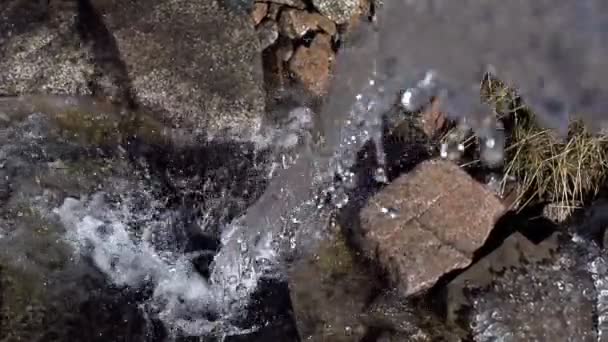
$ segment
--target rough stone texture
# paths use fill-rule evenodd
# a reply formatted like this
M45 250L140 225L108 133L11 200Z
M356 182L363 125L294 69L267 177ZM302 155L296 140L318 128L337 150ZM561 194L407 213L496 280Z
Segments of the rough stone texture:
M371 13L371 7L372 1L368 0L360 0L359 10L355 11L353 16L349 19L344 28L344 34L348 34L356 30L359 25L363 22L369 20L369 16Z
M161 115L173 126L204 130L210 137L229 135L246 137L259 130L264 104L260 49L251 20L247 15L234 13L223 8L214 0L205 1L169 0L160 1L153 7L146 1L98 0L93 3L103 17L103 21L114 37L116 46L125 65L132 83L133 95L138 103L153 109L160 109Z
M269 6L267 16L270 19L274 20L278 20L279 15L280 11L281 13L282 5L275 3L269 3Z
M414 303L401 297L393 291L388 291L383 293L374 300L366 312L364 321L371 328L386 330L391 333L383 334L385 339L379 339L379 341L410 341L414 342L449 341L461 341L467 334L461 329L447 325L440 316L433 313L429 310L428 306L420 303Z
M542 262L552 258L552 254L557 247L557 242L554 238L543 241L540 245L535 245L520 233L515 233L510 236L496 249L486 256L481 259L453 280L447 286L447 300L448 306L447 315L447 319L452 322L458 322L458 311L469 303L463 291L468 283L478 287L485 287L490 285L493 279L493 275L500 273L509 268L517 266L521 264L523 259L527 262Z
M287 62L293 56L294 50L293 43L290 39L285 39L280 46L278 46L276 54L278 59L283 62Z
M596 291L588 266L589 242L577 243L567 236L557 232L551 237L536 245L519 234L512 235L499 248L455 279L449 287L452 295L448 297L448 301L454 301L453 290L464 288L466 307L470 309L468 320L471 324L474 341L487 342L499 339L518 341L598 341L594 322Z
M269 3L258 2L254 4L254 7L252 11L252 18L254 22L254 25L258 25L267 14L268 12Z
M264 2L268 2L272 4L281 5L283 5L299 9L305 9L306 7L306 3L302 0L261 0Z
M436 137L442 130L446 125L447 122L445 117L441 110L440 104L438 100L433 100L431 104L424 110L421 116L421 120L422 128L425 134L429 137Z
M352 253L340 237L335 240L326 240L319 248L315 255L296 263L290 272L289 283L292 302L298 328L302 341L332 341L341 342L360 341L365 334L366 329L359 317L370 299L374 292L375 275L354 262Z
M55 7L43 7L40 1L30 0L22 1L12 0L0 2L0 94L10 95L39 92L81 95L97 95L123 102L133 102L154 113L169 126L191 129L208 137L235 138L247 138L259 130L264 109L264 100L260 48L252 22L247 14L229 10L215 1L161 0L152 5L147 1L98 0L77 2L51 2Z
M401 176L373 197L361 212L362 246L367 255L378 260L388 272L391 279L400 290L403 295L408 296L430 288L443 274L469 265L473 254L485 241L500 216L504 213L505 209L500 200L490 191L470 177L467 173L451 162L439 160L431 160L421 164L410 173Z
M338 24L343 24L349 21L352 17L356 15L360 9L361 0L312 0L312 2L315 7L320 13L328 18Z
M317 96L321 96L326 94L330 80L330 72L334 59L334 53L331 46L331 37L325 34L317 34L309 47L303 45L298 48L289 62L289 69L303 84L306 88Z
M42 6L37 1L12 1L8 0L0 2L0 94L5 95L34 92L44 92L68 94L91 95L91 90L87 83L95 69L90 59L90 50L82 48L76 24L77 10L72 7L55 10Z
M256 32L257 32L261 47L263 50L269 47L275 43L279 36L279 31L278 26L276 22L272 20L265 20L256 28Z
M280 18L279 23L282 34L292 39L297 39L302 37L310 31L320 29L332 36L336 34L337 30L335 25L332 21L317 13L313 13L295 9L287 9L282 12Z

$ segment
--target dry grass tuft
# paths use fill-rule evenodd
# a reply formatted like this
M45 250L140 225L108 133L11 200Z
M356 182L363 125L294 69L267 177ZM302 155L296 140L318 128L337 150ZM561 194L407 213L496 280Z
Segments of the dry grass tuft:
M507 190L512 179L516 180L519 189L515 200L512 205L513 209L520 210L529 205L546 202L551 203L553 212L559 217L567 217L587 199L596 195L608 177L608 135L591 134L580 121L572 121L567 139L557 139L551 130L540 128L534 119L534 114L522 104L514 90L492 76L484 78L481 89L482 100L486 101L497 111L499 118L509 122L509 136L507 142L504 174L500 185L503 193ZM469 137L465 143L466 148L475 144L475 137Z
M519 183L521 187L521 191L515 202L515 208L521 209L533 202L547 201L553 204L557 217L565 217L582 204L584 200L590 196L595 196L606 179L608 174L608 135L591 135L580 121L571 122L568 138L564 140L558 140L550 130L538 128L531 114L525 112L514 116L514 122L512 134L512 142L507 149L508 160L505 167L504 185L509 176L513 176Z

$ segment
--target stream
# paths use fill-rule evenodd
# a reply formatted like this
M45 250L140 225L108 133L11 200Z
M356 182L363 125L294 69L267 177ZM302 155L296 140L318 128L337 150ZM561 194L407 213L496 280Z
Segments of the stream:
M264 330L293 330L288 301L278 294L285 286L285 267L329 236L329 218L347 204L360 185L352 169L364 145L371 142L378 165L372 177L379 185L388 182L383 137L387 116L398 103L412 110L433 96L444 97L448 116L473 130L482 139L503 142L502 131L483 117L473 84L489 67L519 85L523 95L539 111L540 123L558 131L564 127L566 107L585 113L587 122L603 127L606 119L599 109L605 107L608 90L603 77L608 69L604 57L608 7L601 0L576 2L536 0L535 5L521 5L526 1L470 3L432 0L424 2L393 1L378 9L375 24L361 24L338 53L334 78L327 99L318 114L307 108L293 108L284 115L292 119L290 126L268 127L256 142L195 142L182 131L165 129L141 112L125 120L120 108L86 97L35 95L0 98L0 292L2 340L51 341L147 341L232 340ZM574 234L575 251L559 267L586 271L592 292L584 292L595 304L599 342L608 323L607 266L601 250ZM502 299L477 299L476 340L485 341L508 334L508 327L493 324L493 305L503 305ZM449 27L464 27L473 21L472 30L446 36ZM572 77L581 79L581 90L572 90ZM538 36L548 36L547 44L533 45ZM502 144L495 144L493 153L502 158ZM559 41L556 37L566 26L572 29ZM406 21L391 13L409 13ZM575 41L575 46L562 46L557 43ZM514 29L500 37L506 26ZM547 274L547 269L530 271ZM421 34L420 27L432 27ZM528 55L520 51L531 46ZM461 16L446 15L457 11Z

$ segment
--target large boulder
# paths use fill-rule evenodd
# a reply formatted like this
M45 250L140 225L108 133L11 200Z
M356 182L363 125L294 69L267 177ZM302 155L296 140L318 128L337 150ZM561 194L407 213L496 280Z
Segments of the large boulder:
M0 94L47 93L78 95L97 95L127 104L134 104L150 111L169 126L190 129L208 138L247 139L259 131L264 111L264 97L259 43L251 20L245 12L233 10L215 1L153 1L139 0L135 1L103 0L82 1L75 5L41 7L38 1L11 1L0 4L0 13L3 31L0 35Z
M387 271L391 281L398 287L403 296L410 296L429 289L444 275L452 271L465 268L471 263L475 252L483 245L498 220L507 209L490 190L476 181L457 165L447 161L431 160L422 163L411 172L398 178L369 200L368 204L361 212L361 246L367 256L376 260Z

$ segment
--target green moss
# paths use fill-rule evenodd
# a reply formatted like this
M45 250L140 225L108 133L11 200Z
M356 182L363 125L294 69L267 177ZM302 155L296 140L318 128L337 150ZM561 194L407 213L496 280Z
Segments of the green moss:
M316 263L323 274L332 275L342 275L349 274L353 269L355 261L351 250L348 246L344 238L340 233L333 241L332 241L322 246L317 253Z
M96 113L85 112L75 109L58 113L55 118L57 124L64 134L68 135L68 137L86 145L115 145L120 143L124 137L124 132L121 132L121 123L118 117Z
M66 137L83 145L102 146L114 146L125 142L128 137L136 137L149 144L165 144L172 143L166 133L167 129L162 123L151 115L143 112L132 112L122 115L118 112L109 114L84 111L74 108L75 109L59 112L55 117L57 126Z
M3 266L0 272L0 287L1 291L0 298L0 340L5 341L9 341L17 339L26 340L35 336L37 331L42 330L44 318L44 309L46 301L44 287L44 280L34 274L25 272L19 269L7 266Z
M43 339L44 332L48 330L49 320L53 319L52 309L53 305L48 286L49 276L62 271L70 260L71 252L61 238L64 229L43 213L24 200L13 204L7 212L10 221L14 221L10 241L4 240L0 252L0 341L38 341Z

